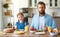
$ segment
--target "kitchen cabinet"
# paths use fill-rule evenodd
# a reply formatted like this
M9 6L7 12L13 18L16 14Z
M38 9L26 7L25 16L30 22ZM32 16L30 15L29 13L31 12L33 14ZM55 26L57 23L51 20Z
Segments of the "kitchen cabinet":
M29 0L29 8L37 8L37 0Z
M19 0L18 3L19 3L19 7L22 8L28 8L29 3L28 5L29 1L29 0Z
M48 0L29 0L29 8L37 8L37 3L40 1L44 2L47 6L48 2Z
M49 0L49 8L60 8L60 0Z
M19 7L22 8L36 8L37 2L37 0L19 0Z

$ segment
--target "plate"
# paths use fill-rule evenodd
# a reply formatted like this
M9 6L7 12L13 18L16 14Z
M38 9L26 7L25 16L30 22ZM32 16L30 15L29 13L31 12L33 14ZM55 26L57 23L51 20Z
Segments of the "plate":
M13 33L19 34L23 34L25 32L23 31L16 31Z
M45 32L35 32L35 34L45 34Z
M34 33L36 31L31 31L29 32Z

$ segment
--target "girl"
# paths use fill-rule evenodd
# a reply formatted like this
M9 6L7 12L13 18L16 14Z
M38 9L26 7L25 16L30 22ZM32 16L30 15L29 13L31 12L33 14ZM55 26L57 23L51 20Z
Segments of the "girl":
M17 15L18 21L16 23L15 28L20 31L20 30L24 31L25 29L25 25L29 25L27 24L29 23L24 20L24 16L23 13L18 13Z

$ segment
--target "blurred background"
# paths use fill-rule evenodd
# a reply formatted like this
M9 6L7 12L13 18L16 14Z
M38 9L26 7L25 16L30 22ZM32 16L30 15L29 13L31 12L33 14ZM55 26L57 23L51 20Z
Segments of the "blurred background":
M23 14L24 12L24 17L27 17L27 22L28 20L30 26L32 18L34 15L35 14L38 12L37 8L37 4L39 1L43 1L46 5L46 13L52 16L54 19L57 25L58 29L60 29L60 0L0 0L0 30L3 30L8 23L11 23L12 25L16 25L15 24L17 20L17 15L16 17L17 13L18 13L23 10L24 11Z

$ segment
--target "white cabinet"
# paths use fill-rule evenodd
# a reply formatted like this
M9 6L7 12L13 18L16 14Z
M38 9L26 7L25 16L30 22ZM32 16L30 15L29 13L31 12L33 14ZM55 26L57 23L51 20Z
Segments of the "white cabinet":
M49 8L60 8L60 0L49 0Z
M37 8L37 3L40 1L44 2L46 5L47 6L50 8L60 8L60 0L29 0L29 8Z
M29 8L37 8L37 0L29 0Z
M22 8L35 8L37 3L37 0L19 0L19 7Z
M47 6L48 2L48 0L29 0L29 8L37 8L37 3L40 1L44 2Z
M28 5L29 1L29 0L21 0L17 1L19 2L19 7L22 8L28 8L29 3Z

